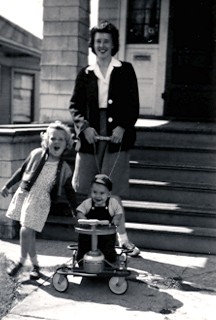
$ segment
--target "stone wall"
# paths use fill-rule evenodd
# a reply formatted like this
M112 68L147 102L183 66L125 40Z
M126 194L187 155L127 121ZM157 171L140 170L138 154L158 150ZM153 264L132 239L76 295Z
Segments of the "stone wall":
M74 86L75 79L80 68L87 65L88 59L89 20L90 7L89 0L44 0L44 16L43 39L41 63L40 96L40 123L53 121L57 119L69 123L71 120L70 114L68 110L69 102Z
M99 3L99 11L98 18L99 16L99 21L106 20L107 20L112 23L116 26L116 28L120 30L120 21L121 5L121 1L117 0L109 0L111 1L104 0L100 0Z

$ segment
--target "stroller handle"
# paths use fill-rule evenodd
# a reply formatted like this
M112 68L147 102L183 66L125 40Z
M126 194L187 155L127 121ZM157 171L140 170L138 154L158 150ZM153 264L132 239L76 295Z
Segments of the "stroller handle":
M96 136L96 139L100 141L110 141L111 139L111 137L105 136L98 135L100 136Z

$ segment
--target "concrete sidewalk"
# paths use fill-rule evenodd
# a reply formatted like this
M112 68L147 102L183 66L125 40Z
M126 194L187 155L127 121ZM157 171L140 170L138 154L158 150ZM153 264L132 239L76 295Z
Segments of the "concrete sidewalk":
M52 285L52 275L57 265L70 261L71 252L67 248L68 242L45 240L38 240L37 245L42 274L41 280L30 282L28 272L29 268L28 264L23 272L19 274L18 279L20 285L18 289L20 298L16 301L14 306L7 316L2 320L33 320L37 319L56 320L71 319L75 320L87 318L92 319L135 319L156 320L160 319L167 320L213 320L216 316L216 256L206 256L165 252L142 251L138 258L129 258L128 267L133 271L128 281L129 287L126 293L120 296L112 293L109 289L107 279L100 280L95 278L68 277L70 284L68 290L64 293L57 292ZM8 259L14 260L18 258L20 249L18 241L0 241L1 252L4 252Z

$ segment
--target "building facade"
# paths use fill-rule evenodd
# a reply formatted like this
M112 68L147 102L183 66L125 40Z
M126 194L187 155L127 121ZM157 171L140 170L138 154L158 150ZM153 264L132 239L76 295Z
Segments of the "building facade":
M141 106L140 113L141 117L175 119L179 120L204 121L213 121L216 115L215 94L215 40L215 0L193 0L189 1L161 0L99 0L99 12L98 17L99 21L105 19L114 23L120 32L120 49L117 55L118 59L130 61L135 69L138 79ZM42 55L41 92L40 121L44 122L59 115L63 121L70 121L70 117L67 111L69 101L73 88L76 75L80 68L88 63L88 37L90 6L90 1L66 0L56 1L44 0L44 42Z
M26 31L4 18L0 16L0 109L1 115L0 120L0 124L26 124L39 121L39 77L40 69L41 47L41 40L33 35Z
M100 7L99 18L111 20L118 26L121 34L121 48L119 54L119 58L133 63L138 77L141 105L141 112L143 116L172 118L182 120L211 120L216 116L215 93L215 32L216 28L215 21L215 0L203 0L184 1L166 0L130 0L110 1L100 0Z

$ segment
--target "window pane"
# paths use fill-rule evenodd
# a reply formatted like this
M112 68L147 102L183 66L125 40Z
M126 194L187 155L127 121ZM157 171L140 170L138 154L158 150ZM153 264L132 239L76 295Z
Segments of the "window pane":
M159 22L160 14L160 0L128 0L128 5L127 36L127 42L128 44L132 43L136 44L147 43L152 43L156 44L159 40L159 26L160 20Z
M14 78L13 99L13 113L12 122L15 123L29 123L33 120L32 119L33 99L34 91L33 92L34 84L34 77L33 75L29 75L18 73L14 73Z

